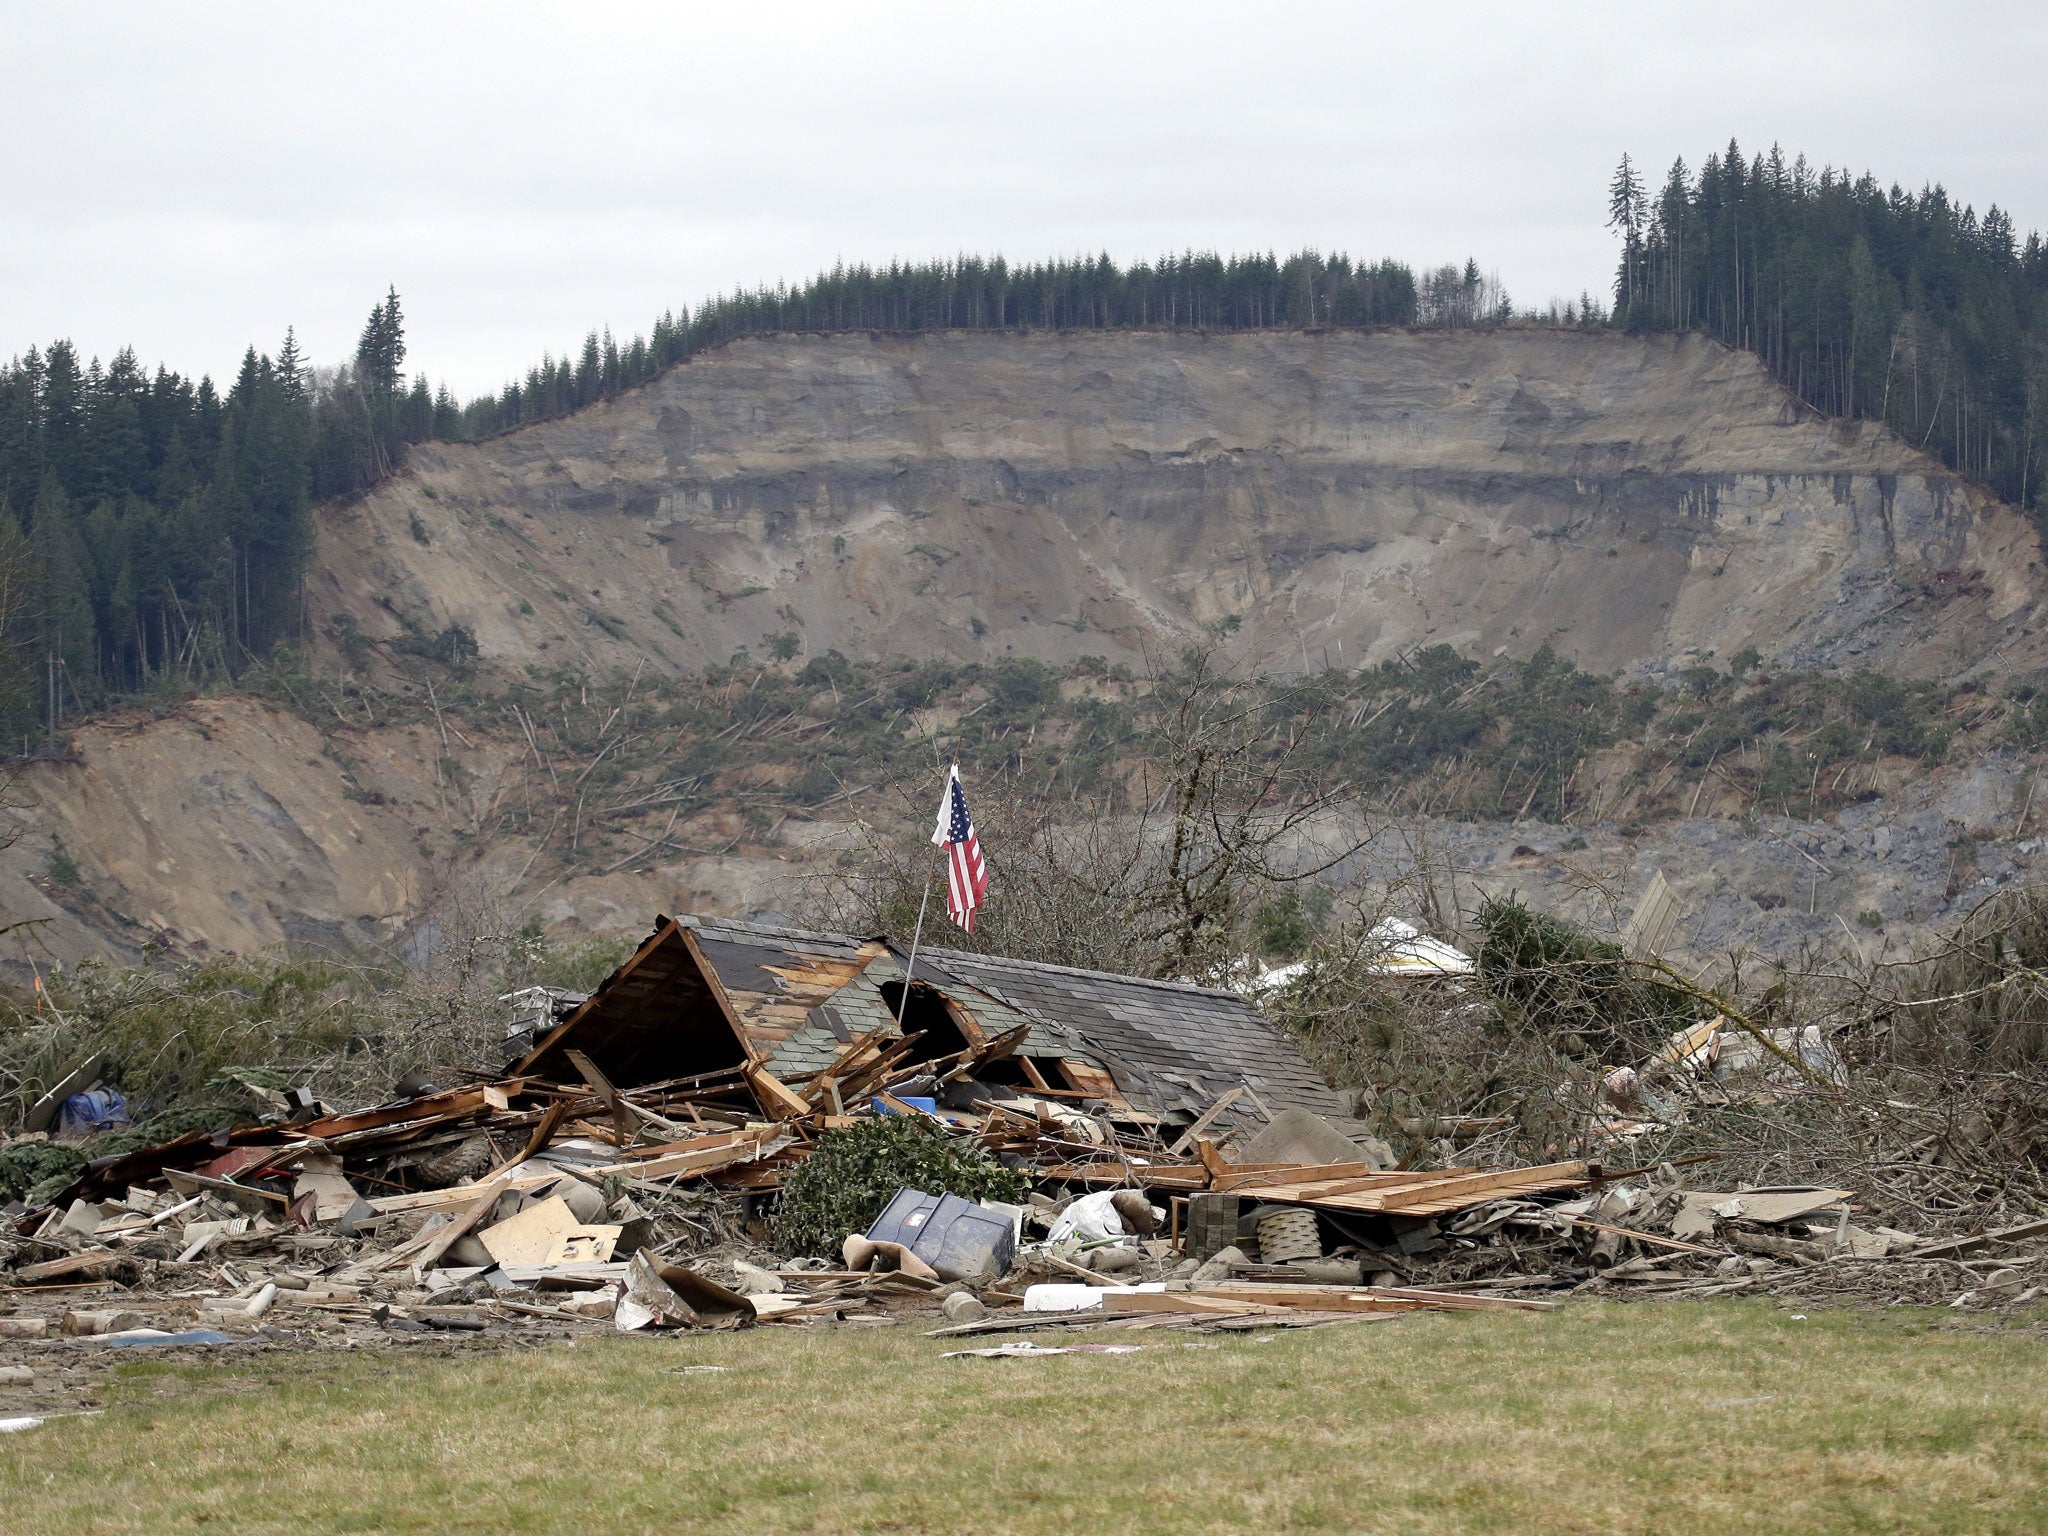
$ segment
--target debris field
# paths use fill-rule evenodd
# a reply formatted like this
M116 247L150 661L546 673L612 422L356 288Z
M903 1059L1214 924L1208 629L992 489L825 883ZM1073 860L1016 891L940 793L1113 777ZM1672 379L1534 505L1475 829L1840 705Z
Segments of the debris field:
M943 1336L1334 1327L1424 1310L1545 1309L1565 1295L1857 1294L1895 1300L2020 1303L2043 1294L2021 1253L2048 1221L1959 1236L1910 1234L1860 1217L1850 1188L1716 1188L1712 1160L1630 1167L1588 1156L1525 1167L1403 1167L1243 997L1227 992L938 950L919 954L915 981L889 941L666 917L632 957L588 997L521 998L502 1075L450 1085L414 1081L388 1103L339 1112L299 1092L261 1119L100 1160L59 1196L0 1225L0 1428L88 1402L94 1372L130 1351L194 1351L237 1345L344 1348L536 1341L580 1333L917 1325ZM787 1252L776 1225L779 1196L810 1159L908 1125L1007 1174L1015 1201L904 1186L882 1191L882 1208L825 1251Z

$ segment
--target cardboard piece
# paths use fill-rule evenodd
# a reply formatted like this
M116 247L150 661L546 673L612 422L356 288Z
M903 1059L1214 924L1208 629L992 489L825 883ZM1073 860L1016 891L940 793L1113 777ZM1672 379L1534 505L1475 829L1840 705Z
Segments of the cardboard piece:
M491 1258L501 1265L540 1265L558 1263L594 1263L610 1261L621 1230L617 1225L582 1225L562 1196L551 1196L476 1234Z
M1722 1195L1692 1193L1687 1195L1687 1204L1705 1204L1715 1215L1727 1220L1741 1219L1768 1224L1781 1224L1836 1205L1852 1197L1853 1191L1838 1189L1804 1189L1800 1190L1754 1190Z
M293 1187L294 1204L309 1193L314 1197L312 1219L325 1224L348 1215L362 1198L344 1175L341 1158L333 1154L308 1154L299 1162L299 1171Z
M619 1297L613 1315L614 1328L624 1333L653 1326L726 1329L748 1326L758 1317L752 1301L682 1266L660 1264L644 1251L635 1255L627 1267L624 1293Z

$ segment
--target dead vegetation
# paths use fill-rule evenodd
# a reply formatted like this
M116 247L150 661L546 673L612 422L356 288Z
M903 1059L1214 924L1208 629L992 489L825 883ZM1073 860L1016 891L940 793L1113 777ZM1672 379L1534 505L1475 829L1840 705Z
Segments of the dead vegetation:
M1488 903L1474 921L1478 983L1459 990L1387 979L1353 927L1324 939L1303 976L1268 1005L1333 1082L1356 1090L1362 1113L1409 1158L1516 1160L1575 1153L1653 1170L1674 1190L1679 1169L1708 1158L1717 1188L1797 1186L1821 1178L1854 1191L1857 1226L1915 1233L2023 1229L2048 1213L2048 1060L2043 1051L2044 898L2033 888L1993 898L1932 953L1906 963L1784 965L1727 957L1709 986L1673 967L1504 903ZM1948 1301L1969 1288L1972 1272L2009 1271L2009 1258L1947 1254L1906 1265L1842 1253L1825 1237L1771 1283L1803 1294Z

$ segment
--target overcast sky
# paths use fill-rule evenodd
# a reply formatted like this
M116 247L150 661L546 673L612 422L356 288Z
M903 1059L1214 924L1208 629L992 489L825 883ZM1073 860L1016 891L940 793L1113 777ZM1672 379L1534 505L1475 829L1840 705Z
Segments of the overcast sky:
M1653 176L1735 138L1907 183L1942 180L1959 200L2005 205L2023 230L2048 224L2047 6L1991 3L1442 5L1133 3L749 4L135 4L0 0L7 128L0 166L0 356L62 334L101 356L132 343L147 362L224 375L251 341L268 351L291 322L317 362L341 359L388 283L402 293L413 365L469 396L607 323L623 336L706 294L852 261L996 251L1017 259L1106 250L1123 262L1177 248L1338 250L1427 264L1477 255L1522 306L1605 284L1613 262L1604 187L1623 149Z

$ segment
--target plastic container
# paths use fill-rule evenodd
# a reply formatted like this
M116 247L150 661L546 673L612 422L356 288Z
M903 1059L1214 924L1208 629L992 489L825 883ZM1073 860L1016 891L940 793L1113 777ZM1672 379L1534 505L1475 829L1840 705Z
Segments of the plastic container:
M1016 1238L1010 1217L954 1195L932 1195L908 1187L901 1189L867 1231L869 1240L902 1244L947 1281L995 1278L1007 1271L1015 1255Z
M901 1103L937 1119L937 1099L933 1096L893 1096ZM878 1097L873 1102L874 1112L885 1115L902 1113L885 1100Z

